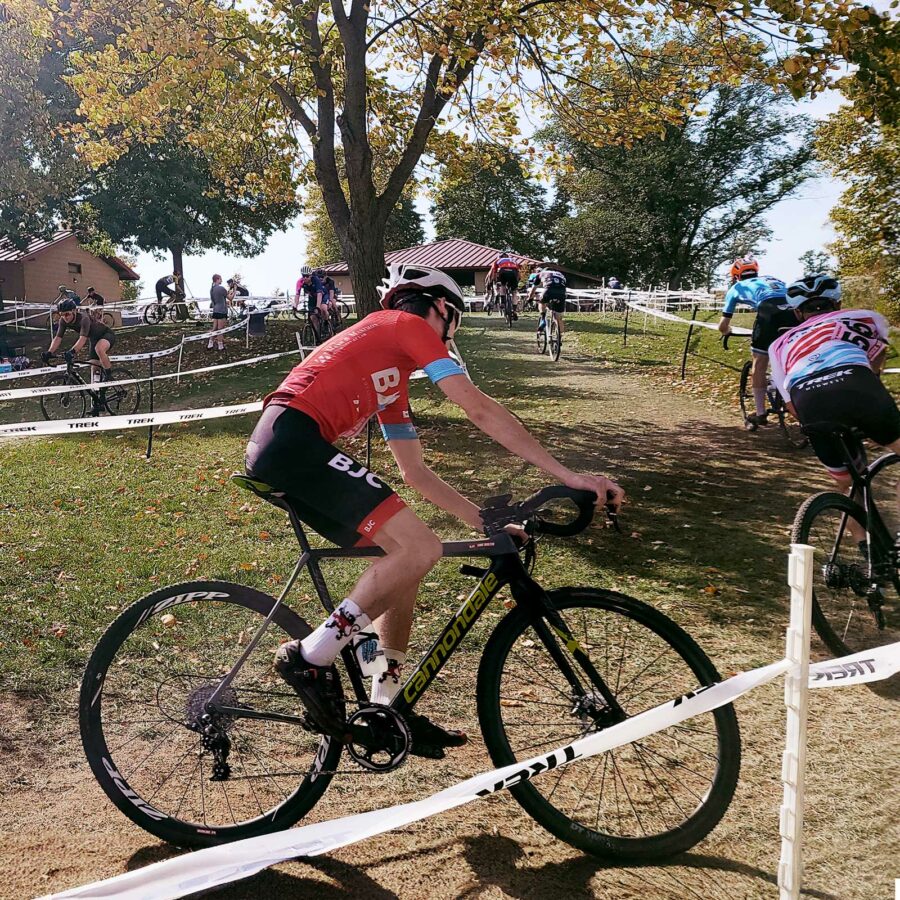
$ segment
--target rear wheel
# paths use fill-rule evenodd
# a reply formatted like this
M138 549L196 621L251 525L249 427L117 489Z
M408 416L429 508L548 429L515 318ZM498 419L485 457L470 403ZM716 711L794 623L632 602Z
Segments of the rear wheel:
M617 748L516 784L510 791L530 815L559 838L580 849L598 855L644 861L662 859L690 849L718 824L732 799L740 769L740 737L733 705L726 705ZM496 628L483 652L478 679L478 711L485 742L495 766L504 766L534 758L613 725L606 704L573 654L566 655L586 693L577 695L547 650L530 617L521 607L506 617ZM615 697L627 719L720 678L711 661L687 633L649 605L614 592L585 588L563 588L549 593L552 603Z
M165 320L166 314L166 306L160 303L151 303L143 308L142 314L142 318L145 323L151 325L156 325L161 323Z
M150 833L179 846L200 847L275 832L291 826L314 806L329 784L341 752L340 742L308 732L294 722L214 713L206 720L205 703L277 600L252 588L225 582L195 582L163 588L134 603L111 624L90 657L82 684L79 707L82 742L92 771L105 793L121 812ZM311 628L291 610L281 605L259 644L252 652L223 696L226 706L276 716L302 716L302 702L281 680L272 667L273 654L284 640L306 637Z
M755 404L752 391L751 376L752 361L748 359L745 363L741 371L739 385L739 401L745 429L748 431L753 432L758 429L758 425L750 420L751 414L755 413Z
M550 331L549 338L549 345L551 356L554 361L558 361L561 355L562 335L557 317L551 313L548 322L548 327Z
M50 394L40 398L41 411L45 419L49 421L82 418L87 414L87 391L80 390L64 393ZM44 383L44 387L50 387L79 384L78 382L65 374L48 376Z
M900 608L896 580L897 574L890 562L888 548L875 547L875 568L880 570L880 596L874 599L874 610L868 596L872 580L865 545L861 548L848 523L855 522L861 535L866 531L866 512L843 494L828 492L811 497L798 509L792 532L792 542L811 545L814 552L812 624L823 642L836 656L843 656L900 640Z
M140 406L141 394L139 383L130 384L103 389L105 398L104 404L110 415L130 415L135 413ZM119 367L113 367L110 373L109 381L131 380L135 377L129 370Z

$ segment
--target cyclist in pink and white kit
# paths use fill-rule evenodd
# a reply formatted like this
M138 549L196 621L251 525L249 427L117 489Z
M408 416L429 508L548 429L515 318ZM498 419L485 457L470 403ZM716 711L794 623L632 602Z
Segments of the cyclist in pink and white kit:
M866 309L841 310L841 285L832 277L822 274L805 277L787 288L787 302L794 310L799 324L779 337L769 348L773 381L787 402L790 410L802 424L829 422L855 428L872 441L900 454L900 413L896 403L879 378L888 346L888 323L879 313ZM840 442L831 435L814 434L809 441L818 458L842 487L849 490L851 483Z

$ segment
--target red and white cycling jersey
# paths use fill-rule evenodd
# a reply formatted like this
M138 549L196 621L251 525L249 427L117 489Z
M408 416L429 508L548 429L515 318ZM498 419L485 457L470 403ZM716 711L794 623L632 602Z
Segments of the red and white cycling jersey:
M871 361L880 355L888 342L888 322L878 313L864 308L823 313L809 319L781 335L769 348L773 382L778 388L786 400L790 399L790 388L799 381L824 371L844 366L862 366L871 368Z
M409 411L408 378L417 369L422 368L434 384L451 375L464 374L438 335L423 318L403 311L387 310L374 313L327 341L290 372L279 387L265 398L265 405L272 403L297 409L312 417L320 426L322 437L329 442L358 433L372 415L376 413L386 440L416 438Z

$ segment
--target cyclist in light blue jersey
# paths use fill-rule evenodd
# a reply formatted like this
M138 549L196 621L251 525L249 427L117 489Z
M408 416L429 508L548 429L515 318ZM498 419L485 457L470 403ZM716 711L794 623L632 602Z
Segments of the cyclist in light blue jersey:
M767 375L769 346L785 331L795 326L796 322L793 312L786 302L786 283L772 276L758 276L759 264L754 258L737 258L730 269L732 284L726 294L721 318L718 327L723 336L731 332L731 319L737 306L742 304L753 308L757 313L751 338L752 365L751 372L752 393L754 398L755 414L747 418L756 425L767 425Z

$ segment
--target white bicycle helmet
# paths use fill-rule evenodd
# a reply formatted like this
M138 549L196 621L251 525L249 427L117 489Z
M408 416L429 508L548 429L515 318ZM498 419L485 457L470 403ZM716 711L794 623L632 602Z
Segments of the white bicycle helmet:
M787 289L787 302L793 308L797 308L812 300L821 299L831 300L836 304L840 302L842 294L839 282L832 276L825 274L807 276L792 283Z
M410 264L389 264L388 275L378 289L381 295L381 305L383 309L392 309L394 298L398 292L406 290L419 292L435 300L443 298L461 312L465 310L461 287L453 279L438 269Z
M301 276L307 276L312 274L312 268L308 265L303 265L301 268Z

